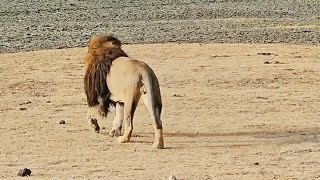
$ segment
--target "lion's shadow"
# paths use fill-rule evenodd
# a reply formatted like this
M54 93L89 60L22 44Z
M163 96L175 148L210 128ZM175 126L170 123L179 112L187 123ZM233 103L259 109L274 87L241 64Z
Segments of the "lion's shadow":
M305 129L285 130L281 129L277 130L262 130L250 131L228 132L211 132L213 133L205 132L201 133L183 132L170 132L164 133L165 143L168 138L168 145L167 149L174 149L185 148L185 144L189 144L188 148L201 148L228 147L252 146L270 142L274 143L289 144L296 144L305 142L309 142L320 143L320 128L303 128ZM140 137L153 137L153 132L143 133L138 133ZM138 140L134 140L133 143L152 143L152 140L148 141Z

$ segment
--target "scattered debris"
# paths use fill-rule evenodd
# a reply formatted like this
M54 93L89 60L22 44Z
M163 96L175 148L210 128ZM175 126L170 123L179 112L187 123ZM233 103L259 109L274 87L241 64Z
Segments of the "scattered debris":
M60 124L64 124L67 123L63 120L62 120L58 123Z
M288 68L283 70L291 71L296 70L292 68Z
M261 99L265 100L269 99L266 97L258 96L257 99Z
M231 57L228 55L214 55L212 56L211 57L211 58L215 58L224 57Z
M30 169L25 168L21 170L20 170L18 174L16 175L24 177L26 176L30 176L32 172L31 171Z
M182 97L182 95L176 94L174 94L173 97Z
M264 64L284 64L286 63L282 63L278 61L271 62L269 61L265 61Z
M31 101L26 101L28 102L20 103L20 105L31 104Z
M279 56L277 54L266 52L260 52L262 53L257 53L257 55L258 55L271 56L269 55Z

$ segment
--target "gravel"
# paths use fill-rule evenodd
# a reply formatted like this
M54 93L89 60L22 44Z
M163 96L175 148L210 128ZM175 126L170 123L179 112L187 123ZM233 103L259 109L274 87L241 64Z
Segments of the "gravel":
M117 0L0 0L0 53L26 51L45 49L54 49L86 46L91 36L95 34L112 34L118 37L126 44L149 43L184 42L211 43L282 43L316 45L320 45L320 0L168 0L164 1L152 0L129 0L123 1Z

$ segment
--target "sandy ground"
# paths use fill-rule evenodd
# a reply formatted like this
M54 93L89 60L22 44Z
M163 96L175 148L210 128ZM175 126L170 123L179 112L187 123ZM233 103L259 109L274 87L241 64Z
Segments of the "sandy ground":
M82 48L52 50L7 54L0 54L0 117L1 121L0 132L0 179L18 179L17 172L24 167L32 169L32 179L164 179L172 174L182 179L320 179L320 130L319 126L320 120L320 47L291 45L207 44L156 44L152 45L127 45L123 47L131 57L145 61L154 69L160 81L164 106L162 117L164 125L166 150L152 150L153 131L147 110L142 103L138 107L135 118L134 135L132 142L118 145L114 138L108 136L114 114L110 115L107 120L99 122L104 128L101 134L97 134L91 129L86 121L86 104L83 88L83 59L86 49ZM60 125L59 120L65 120L66 124Z

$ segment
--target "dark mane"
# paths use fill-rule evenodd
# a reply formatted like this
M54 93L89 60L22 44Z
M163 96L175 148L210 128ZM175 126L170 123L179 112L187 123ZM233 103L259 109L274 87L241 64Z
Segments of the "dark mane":
M110 106L115 104L109 99L110 91L108 87L107 88L106 78L109 73L112 61L119 57L129 57L121 48L121 44L122 45L121 41L116 38L112 36L94 36L90 41L87 54L85 61L85 68L86 70L84 78L84 87L87 98L87 103L89 107L92 107L101 104L101 110L102 114L107 115Z

